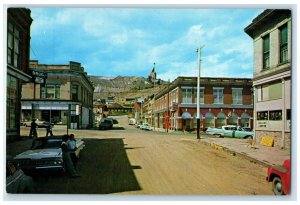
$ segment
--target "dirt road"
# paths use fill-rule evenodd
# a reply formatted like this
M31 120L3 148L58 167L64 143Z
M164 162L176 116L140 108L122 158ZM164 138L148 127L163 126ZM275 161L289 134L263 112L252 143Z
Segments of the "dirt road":
M85 138L86 146L82 153L78 166L78 170L82 177L75 179L70 179L66 176L50 176L36 178L37 187L38 193L49 193L104 194L110 193L126 195L146 194L157 195L274 195L271 191L271 185L265 181L266 173L266 168L239 157L220 150L216 150L209 146L197 141L194 136L189 135L147 131L143 131L128 125L126 118L119 118L119 128L112 130L105 131L93 130L70 130L76 135Z

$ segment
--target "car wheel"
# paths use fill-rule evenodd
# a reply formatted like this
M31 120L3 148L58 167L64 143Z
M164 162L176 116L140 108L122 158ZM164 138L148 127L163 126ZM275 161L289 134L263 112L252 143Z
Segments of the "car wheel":
M215 137L221 138L221 135L219 134L214 134Z
M253 136L249 135L250 136L245 136L245 139L253 139Z
M272 188L275 195L284 195L282 183L280 178L278 177L274 177L272 184Z

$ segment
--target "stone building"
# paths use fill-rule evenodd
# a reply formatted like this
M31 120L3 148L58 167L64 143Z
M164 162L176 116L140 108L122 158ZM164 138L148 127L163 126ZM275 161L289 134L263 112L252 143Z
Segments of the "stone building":
M15 139L20 136L20 121L21 99L21 89L22 83L29 82L32 80L31 73L29 67L30 43L30 27L32 22L31 13L30 9L22 8L7 8L7 43L6 47L7 61L7 69L6 82L7 86L6 105L6 137L7 141L11 141Z
M203 77L200 81L200 125L202 130L208 127L217 127L229 124L252 128L253 124L252 83L252 79L242 78L213 78ZM155 127L168 129L181 130L195 130L197 126L196 113L197 115L197 77L179 77L163 90L155 96L154 109L155 119L154 117Z
M94 117L93 110L93 95L94 87L80 63L74 62L71 61L68 65L54 65L40 64L35 59L30 62L30 70L37 76L45 76L45 82L39 82L23 84L22 91L22 120L26 121L35 118L51 122L51 123L68 124L69 128L88 128L93 126Z
M289 10L267 9L255 18L253 20L251 24L247 26L244 30L253 40L254 54L254 77L253 81L255 98L254 96L255 124L254 122L255 137L258 142L262 136L270 136L274 137L274 145L283 148L290 149L291 127L291 70L292 42L291 38L292 30L291 11Z

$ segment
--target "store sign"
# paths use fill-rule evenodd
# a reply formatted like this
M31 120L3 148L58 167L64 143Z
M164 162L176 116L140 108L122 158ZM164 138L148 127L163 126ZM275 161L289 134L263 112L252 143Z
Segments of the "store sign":
M257 127L260 128L267 128L267 121L258 121L257 123Z

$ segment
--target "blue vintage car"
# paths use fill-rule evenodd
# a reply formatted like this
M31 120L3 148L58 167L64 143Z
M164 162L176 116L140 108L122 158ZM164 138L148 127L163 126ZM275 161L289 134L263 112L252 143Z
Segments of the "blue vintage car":
M225 126L217 127L218 128L208 127L208 129L206 131L207 134L210 134L219 137L225 137L238 138L249 139L253 139L254 132L250 131L247 131L243 128L239 126L233 125L223 125Z

